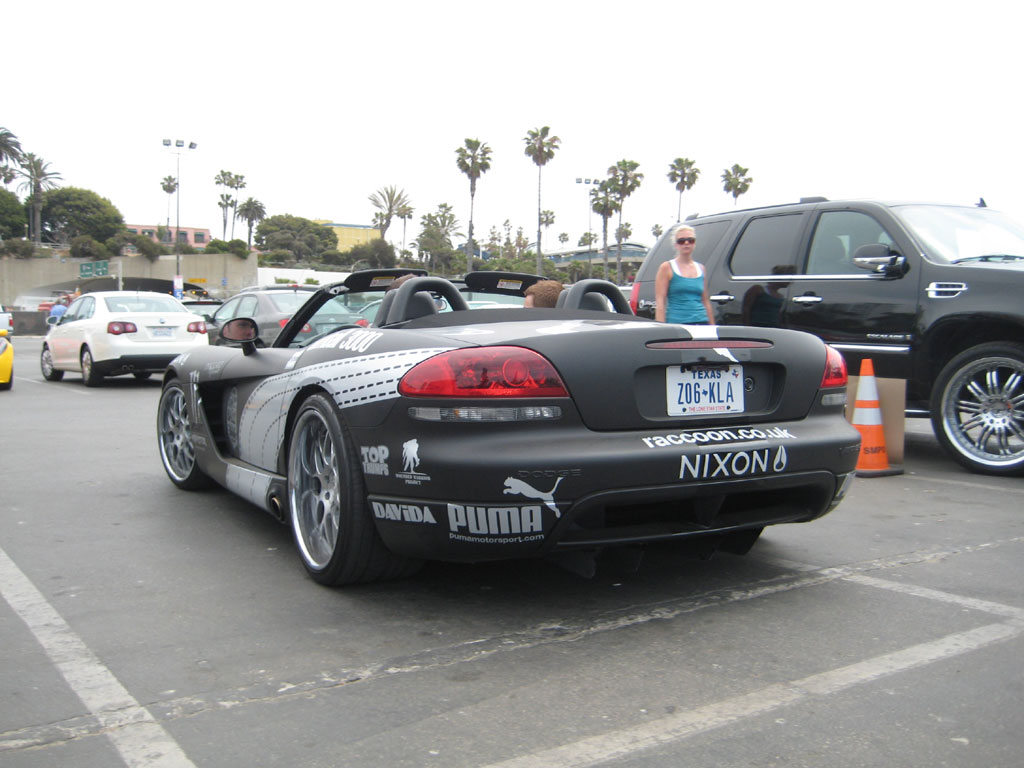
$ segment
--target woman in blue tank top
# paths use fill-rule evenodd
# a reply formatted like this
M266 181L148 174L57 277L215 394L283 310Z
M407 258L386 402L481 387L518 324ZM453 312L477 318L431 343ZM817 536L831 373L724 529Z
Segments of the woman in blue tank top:
M687 324L709 324L714 316L709 297L706 273L702 265L694 261L692 256L696 241L694 229L687 225L680 225L675 229L676 257L662 264L657 273L655 283L655 296L656 300L655 319L661 322Z

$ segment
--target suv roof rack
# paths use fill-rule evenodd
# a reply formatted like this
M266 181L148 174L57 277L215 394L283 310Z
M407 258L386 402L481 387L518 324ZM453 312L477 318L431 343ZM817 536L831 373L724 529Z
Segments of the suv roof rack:
M798 200L800 204L811 203L815 203L828 202L828 198L821 196L810 196L808 197L802 197Z

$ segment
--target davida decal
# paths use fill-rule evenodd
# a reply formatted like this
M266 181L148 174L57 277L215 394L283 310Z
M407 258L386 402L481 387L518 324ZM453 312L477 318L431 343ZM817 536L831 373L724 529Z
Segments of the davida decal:
M429 482L431 478L428 474L419 472L418 468L421 462L419 456L419 444L417 439L413 438L402 444L402 455L403 471L396 473L396 477L404 481L410 485L419 485L425 482Z
M374 516L378 519L405 522L435 524L436 520L427 504L421 505L372 501L371 506Z

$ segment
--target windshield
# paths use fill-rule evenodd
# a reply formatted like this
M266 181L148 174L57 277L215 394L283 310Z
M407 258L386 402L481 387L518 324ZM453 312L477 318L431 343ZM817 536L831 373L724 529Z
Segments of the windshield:
M107 308L111 312L189 312L186 308L175 299L169 296L155 295L151 296L141 295L121 295L112 297L105 297L104 302Z
M1024 259L1024 226L1002 213L990 209L931 205L894 206L892 210L916 236L928 257L938 262L955 263L966 261L994 261Z

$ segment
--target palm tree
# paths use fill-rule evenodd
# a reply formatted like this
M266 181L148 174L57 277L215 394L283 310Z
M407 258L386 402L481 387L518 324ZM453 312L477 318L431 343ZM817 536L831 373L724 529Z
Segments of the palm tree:
M7 166L0 166L0 179L1 177L5 188L18 176L16 169Z
M661 237L664 232L663 228L660 224L656 223L651 229L652 234L656 240Z
M477 179L490 168L490 158L492 151L488 145L477 139L466 138L462 147L456 148L457 168L470 179L470 186L471 204L466 247L467 265L467 272L472 271L472 263L474 250L473 227L474 203Z
M602 217L602 226L603 244L602 248L604 273L603 277L607 278L608 268L608 221L615 212L619 210L619 204L611 186L611 180L606 179L598 183L597 187L590 190L592 211Z
M232 241L234 238L234 223L238 216L237 212L238 200L238 191L241 189L246 187L246 183L244 180L244 175L232 174L230 182L228 186L235 191L235 195L232 204L233 213L232 220Z
M694 161L687 158L680 157L675 159L671 164L667 177L674 184L676 189L679 193L679 201L677 209L677 222L681 220L681 200L683 192L692 188L695 184L701 171L695 167Z
M254 225L258 222L266 218L266 211L264 205L260 202L251 197L237 207L236 216L247 222L248 228L247 246L251 250L252 233Z
M555 215L553 211L549 210L545 210L541 212L540 221L545 230L551 227L555 222ZM540 247L538 239L538 253ZM542 274L539 271L538 274Z
M538 167L538 216L536 270L538 274L542 274L542 254L541 241L542 221L541 198L541 172L544 165L554 157L555 151L559 148L560 140L558 136L549 136L549 127L545 126L538 129L529 130L524 140L526 144L525 154L530 157Z
M5 165L10 164L20 164L23 154L20 143L16 136L6 128L0 127L0 163ZM9 182L5 181L5 185Z
M177 190L178 186L178 182L175 177L168 175L162 180L161 185L162 190L168 195L167 222L167 229L170 230L170 211L171 197Z
M382 240L386 238L386 233L394 218L399 216L399 210L409 205L409 200L404 190L399 190L394 185L380 189L368 198L371 203L380 212L375 215L375 221L379 226Z
M227 239L226 230L227 230L228 210L233 207L234 201L230 194L222 193L219 200L218 205L222 210L223 225L222 236L223 241Z
M624 203L625 199L638 189L645 176L637 170L639 165L637 162L623 159L608 169L611 190L618 201L619 224L621 228ZM617 282L621 284L622 280L621 258L622 242L619 240L617 248Z
M21 165L18 174L25 179L19 186L19 190L26 190L30 193L28 198L31 202L33 214L33 240L37 246L41 244L41 220L42 196L44 191L58 187L56 181L61 179L61 174L48 170L50 164L32 153L26 153L22 156Z
M734 199L735 206L739 196L747 192L754 178L747 176L748 169L736 164L734 164L731 169L725 169L722 174L723 185L724 191L731 194Z
M413 217L414 209L410 204L404 204L396 212L397 217L402 220L403 231L402 242L402 252L404 253L406 249L406 226L408 221Z

